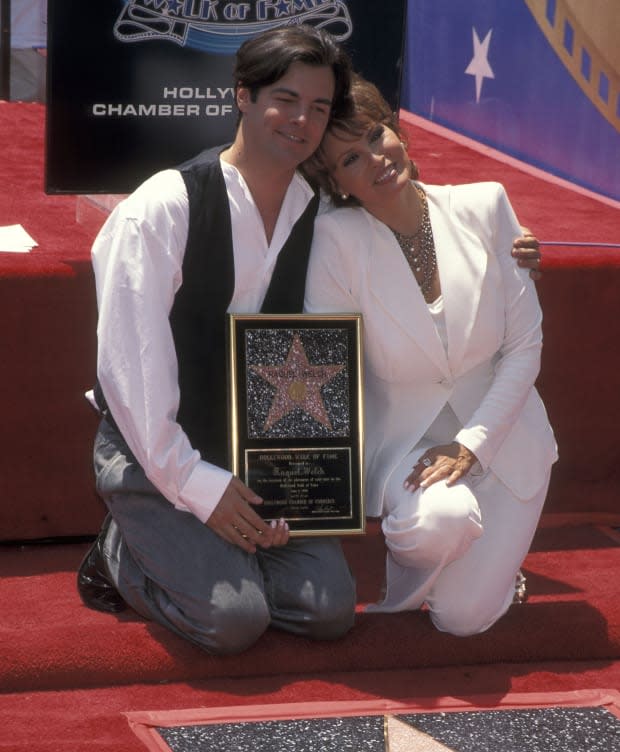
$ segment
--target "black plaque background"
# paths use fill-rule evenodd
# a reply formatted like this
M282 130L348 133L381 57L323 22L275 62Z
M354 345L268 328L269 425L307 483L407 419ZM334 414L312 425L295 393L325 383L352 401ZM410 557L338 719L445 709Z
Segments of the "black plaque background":
M242 480L252 487L246 474L246 450L267 453L282 451L309 454L332 450L343 458L345 450L349 450L350 466L342 469L342 475L350 476L349 498L341 507L347 509L347 514L336 517L332 513L322 518L317 515L309 520L289 519L278 505L267 505L255 508L266 518L285 516L293 534L363 533L365 529L362 488L362 457L363 427L361 422L362 404L360 365L361 361L360 342L360 317L352 314L335 317L302 315L294 316L230 315L231 348L229 367L235 378L235 392L230 399L236 401L237 419L231 427L231 468ZM246 386L248 375L244 344L245 332L249 329L274 329L297 330L334 328L346 330L348 343L347 366L349 377L348 399L349 403L350 428L348 437L338 436L298 438L251 437L248 432L247 414L248 410ZM286 357L288 349L282 353L282 362ZM259 488L252 488L259 494Z
M168 41L153 40L128 43L117 40L112 31L124 4L121 0L48 0L48 50L46 148L46 175L45 188L48 193L129 193L155 171L181 163L205 148L230 141L234 134L236 112L220 117L95 117L92 113L94 103L150 104L167 102L162 95L164 87L230 88L234 55L208 53ZM355 68L378 85L394 109L398 108L405 32L406 0L392 0L386 3L345 0L353 25L353 34L344 44L352 56ZM218 6L220 12L229 0L221 0ZM191 105L195 100L179 100Z
M350 447L325 449L314 446L304 450L296 447L294 451L286 450L280 453L273 449L262 452L254 452L246 447L244 475L247 485L264 498L271 500L260 507L261 515L267 519L285 518L293 528L316 528L320 529L356 525L358 516L355 512L351 490L353 484L352 469L352 453ZM295 498L295 480L302 477L302 485L309 486L309 498L297 504ZM307 475L302 471L289 476L276 474L273 469L280 469L285 473L298 466L308 469ZM334 499L334 503L327 505L318 502L322 498ZM348 497L342 494L343 483L349 491ZM283 489L294 486L290 493Z

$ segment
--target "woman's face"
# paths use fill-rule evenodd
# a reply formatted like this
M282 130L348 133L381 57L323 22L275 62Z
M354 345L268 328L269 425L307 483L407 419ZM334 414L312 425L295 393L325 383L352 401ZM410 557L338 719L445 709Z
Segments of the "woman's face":
M321 146L335 191L340 194L348 194L355 197L366 208L370 211L375 207L380 207L389 202L408 184L410 177L410 161L405 147L396 133L384 124L379 123L373 125L359 138L328 132L325 136Z

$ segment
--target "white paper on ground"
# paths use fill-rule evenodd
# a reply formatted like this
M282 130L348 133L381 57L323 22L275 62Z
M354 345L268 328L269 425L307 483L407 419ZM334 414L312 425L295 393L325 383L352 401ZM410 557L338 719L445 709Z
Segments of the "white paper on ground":
M21 224L13 225L0 227L0 252L27 253L38 244L26 231Z

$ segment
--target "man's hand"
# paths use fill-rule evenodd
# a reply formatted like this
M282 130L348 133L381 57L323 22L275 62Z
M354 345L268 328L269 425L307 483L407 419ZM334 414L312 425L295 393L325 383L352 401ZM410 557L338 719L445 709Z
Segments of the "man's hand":
M456 441L448 445L441 445L430 448L421 456L404 482L404 488L413 492L419 487L426 488L441 480L446 480L446 485L451 486L462 477L466 475L477 460L476 456L468 449Z
M523 232L523 236L515 239L513 243L512 256L517 259L518 266L530 269L530 276L532 280L537 281L543 276L539 269L541 254L538 239L533 235L528 228L522 227Z
M233 477L222 497L205 524L227 541L241 548L249 553L256 553L257 547L268 548L274 545L285 545L288 540L288 525L282 520L272 526L268 524L252 509L253 505L262 504L262 499L237 478Z

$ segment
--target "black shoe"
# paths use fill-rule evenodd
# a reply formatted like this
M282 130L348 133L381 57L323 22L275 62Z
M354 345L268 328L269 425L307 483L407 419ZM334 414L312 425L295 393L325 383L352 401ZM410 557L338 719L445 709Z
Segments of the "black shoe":
M82 561L77 574L77 588L82 601L88 608L109 613L117 613L126 609L127 605L116 589L108 574L103 554L103 544L112 518L108 515L96 540Z

